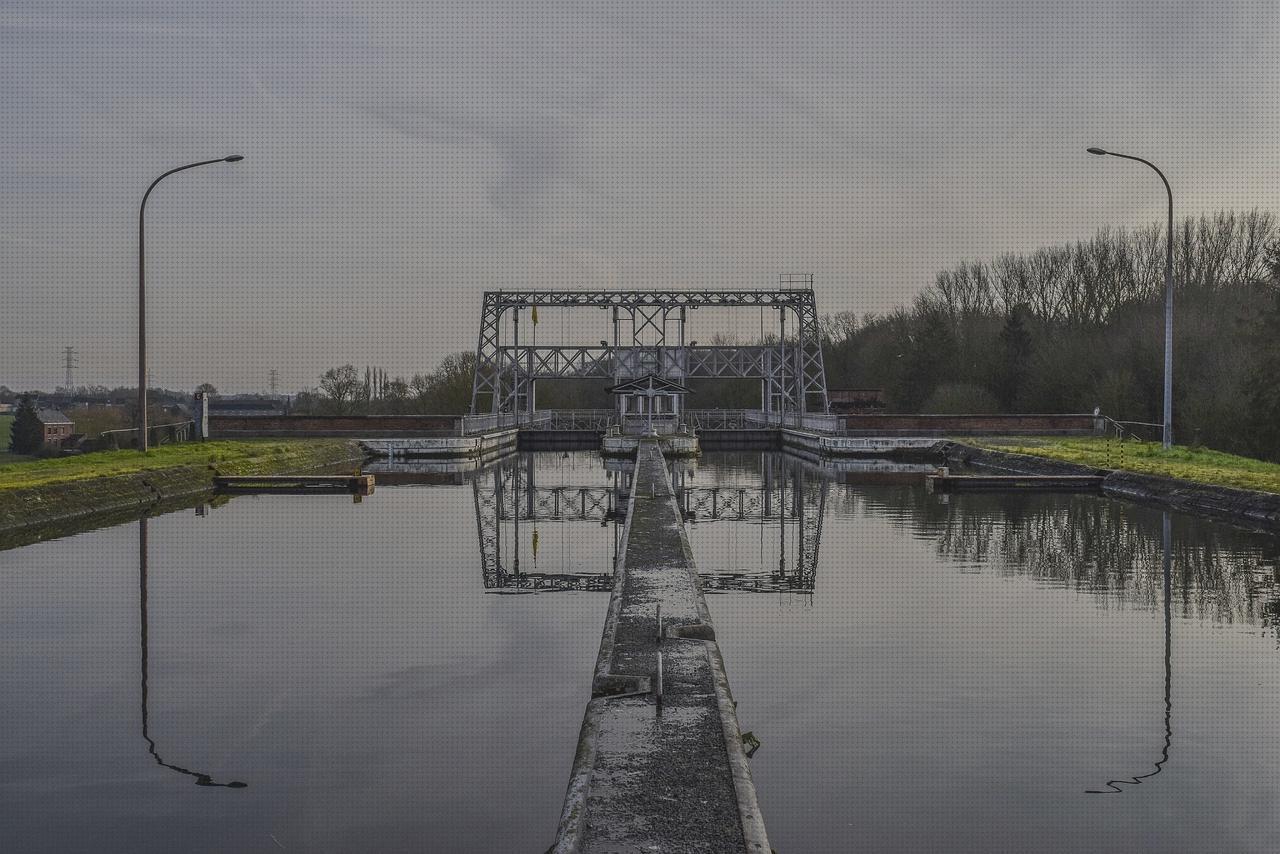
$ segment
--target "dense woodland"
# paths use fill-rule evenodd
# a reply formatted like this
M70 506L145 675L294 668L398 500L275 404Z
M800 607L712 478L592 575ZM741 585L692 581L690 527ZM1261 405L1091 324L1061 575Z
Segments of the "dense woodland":
M1162 403L1164 228L1156 226L1136 231L1102 230L1088 241L964 264L944 272L912 305L881 316L841 313L824 321L826 365L830 387L883 387L891 411L954 412L1085 412L1099 405L1104 413L1121 420L1159 422ZM1272 214L1253 211L1245 214L1226 212L1175 223L1174 441L1276 459L1280 448L1280 235Z

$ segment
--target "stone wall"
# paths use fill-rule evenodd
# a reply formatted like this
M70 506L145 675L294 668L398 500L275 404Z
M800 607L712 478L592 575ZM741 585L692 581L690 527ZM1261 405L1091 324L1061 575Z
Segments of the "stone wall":
M866 414L845 416L845 421L849 436L864 436L925 435L932 436L963 435L1093 435L1097 430L1096 420L1091 414L967 415Z
M276 416L240 415L218 415L211 413L208 418L210 438L285 437L347 437L372 438L445 436L458 434L458 418L454 416L424 415L298 415Z

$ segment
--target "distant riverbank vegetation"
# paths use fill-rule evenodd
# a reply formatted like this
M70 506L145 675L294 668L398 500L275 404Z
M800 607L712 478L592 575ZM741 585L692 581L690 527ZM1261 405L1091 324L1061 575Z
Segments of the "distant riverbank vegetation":
M1157 224L1136 230L1103 229L1087 240L984 260L964 261L944 272L912 304L881 315L844 311L822 317L821 332L829 387L881 388L891 413L1091 412L1096 406L1113 419L1159 423L1162 405L1165 226ZM1174 370L1176 442L1280 460L1280 226L1272 213L1254 210L1187 218L1174 224ZM469 406L475 354L455 352L432 373L393 378L380 368L346 365L325 371L317 388L297 396L295 413L462 414ZM538 383L539 408L592 408L612 406L599 380L557 380ZM758 407L759 382L690 380L697 407Z
M321 376L319 386L296 395L291 412L301 414L462 414L469 410L475 361L475 353L459 352L447 356L436 370L427 374L416 374L408 379L401 376L392 377L379 367L365 367L362 374L352 363L329 369Z
M829 387L883 387L890 411L942 413L979 412L1090 412L1096 406L1113 419L1159 423L1162 404L1165 239L1163 225L1133 231L1104 229L1085 241L982 261L967 261L938 274L934 284L910 305L883 315L838 314L823 319L825 361ZM1174 222L1174 418L1176 442L1280 460L1280 235L1274 215L1256 210L1245 213L1225 212Z

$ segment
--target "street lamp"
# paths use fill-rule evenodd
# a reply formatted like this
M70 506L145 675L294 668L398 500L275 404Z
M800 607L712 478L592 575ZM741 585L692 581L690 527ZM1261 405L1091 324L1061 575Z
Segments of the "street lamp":
M232 155L221 158L193 163L172 169L162 174L151 183L143 197L139 211L139 250L138 254L139 272L138 278L139 296L138 401L138 420L139 430L138 449L144 453L148 450L148 431L146 403L146 389L147 385L146 370L145 299L145 271L144 216L147 199L160 181L177 172L214 163L233 163L243 160L242 155Z
M1168 197L1168 236L1166 248L1165 282L1164 335L1163 414L1162 444L1164 449L1168 450L1172 443L1172 360L1173 338L1172 327L1173 313L1173 198L1169 183L1161 170L1152 163L1142 158L1110 151L1096 147L1089 147L1088 153L1101 156L1110 155L1143 163L1155 171L1163 183Z

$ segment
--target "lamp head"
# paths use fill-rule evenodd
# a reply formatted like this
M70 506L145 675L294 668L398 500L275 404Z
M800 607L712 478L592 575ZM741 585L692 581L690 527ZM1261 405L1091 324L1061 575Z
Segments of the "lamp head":
M1109 152L1101 148L1095 147L1088 147L1087 152L1093 155L1107 155Z
M244 157L240 155L231 155L224 158L224 162L231 163L242 161Z

